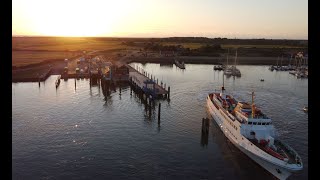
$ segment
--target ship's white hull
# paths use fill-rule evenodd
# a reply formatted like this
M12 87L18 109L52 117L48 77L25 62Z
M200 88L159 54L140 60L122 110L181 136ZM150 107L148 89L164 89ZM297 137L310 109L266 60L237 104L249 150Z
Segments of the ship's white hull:
M244 153L258 164L261 166L276 177L281 180L284 180L288 178L291 174L288 170L283 168L264 160L247 150L240 146L236 144L233 144L237 147Z
M218 109L215 107L209 98L207 98L207 107L209 112L213 119L217 124L226 137L239 149L254 161L265 169L276 177L281 180L287 179L290 175L291 173L289 170L277 165L267 161L256 155L247 148L243 148L246 146L242 144L244 144L248 143L248 140L239 133L235 133L235 132L231 133L230 128L227 127L228 123L224 122L225 120Z

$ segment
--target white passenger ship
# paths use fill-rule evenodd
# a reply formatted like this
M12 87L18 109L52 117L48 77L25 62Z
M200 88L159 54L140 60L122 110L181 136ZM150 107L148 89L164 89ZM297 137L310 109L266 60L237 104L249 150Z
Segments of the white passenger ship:
M259 109L254 105L254 94L252 91L252 103L242 102L237 101L234 97L226 93L224 87L222 86L221 92L210 93L207 97L207 107L210 114L228 139L244 153L261 166L280 180L286 179L294 172L302 170L303 166L300 156L289 146L279 140L280 139L275 138L275 129L270 118L269 118Z

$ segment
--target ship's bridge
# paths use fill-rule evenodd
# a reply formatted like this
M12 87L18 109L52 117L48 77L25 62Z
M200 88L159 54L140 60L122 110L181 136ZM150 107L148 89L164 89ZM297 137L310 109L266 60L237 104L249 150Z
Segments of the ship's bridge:
M249 104L250 103L242 102L238 102L237 105L234 110L235 114L235 115L241 122L246 123L264 123L265 126L268 122L269 125L271 121L271 119L269 118L264 114L263 114L261 110L256 107Z

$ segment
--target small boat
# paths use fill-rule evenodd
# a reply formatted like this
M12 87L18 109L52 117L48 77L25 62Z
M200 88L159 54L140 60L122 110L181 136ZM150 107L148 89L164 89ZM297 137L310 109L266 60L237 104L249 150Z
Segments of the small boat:
M304 112L308 112L308 107L306 106L303 108Z
M233 75L232 74L232 69L227 67L224 71L224 75L229 76Z
M175 65L181 69L185 69L185 66L184 61L180 62L177 60L175 60Z
M275 69L273 65L272 64L269 68L270 71L273 71Z
M55 83L57 89L57 87L58 87L60 83L61 75L59 75Z
M263 82L264 80L265 79L261 79L259 80Z
M223 66L221 65L217 65L216 67L215 65L213 69L216 70L223 70Z

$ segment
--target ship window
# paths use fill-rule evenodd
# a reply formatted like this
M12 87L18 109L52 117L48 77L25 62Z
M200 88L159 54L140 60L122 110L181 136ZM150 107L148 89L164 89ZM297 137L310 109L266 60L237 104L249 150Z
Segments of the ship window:
M252 124L252 122L248 122L248 124Z
M261 122L258 122L258 125L261 125Z
M262 125L266 125L266 123L262 123Z
M258 123L254 122L253 121L253 125L256 125Z

